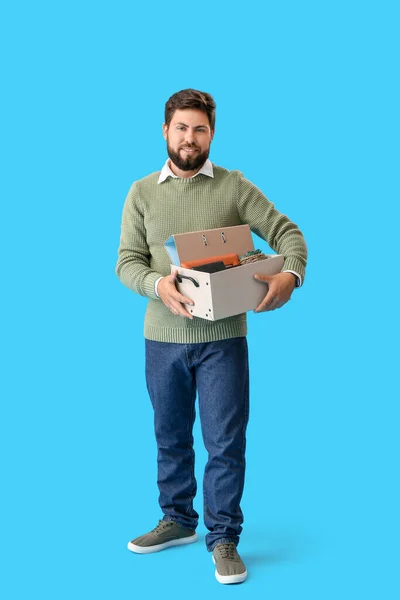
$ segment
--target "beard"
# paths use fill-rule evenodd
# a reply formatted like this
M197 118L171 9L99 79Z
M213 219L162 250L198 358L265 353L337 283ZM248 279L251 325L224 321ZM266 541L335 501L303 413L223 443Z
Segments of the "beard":
M198 169L205 163L208 158L210 150L210 146L206 151L197 153L193 156L188 155L185 159L180 154L180 148L177 153L172 149L167 140L167 149L168 155L171 160L176 166L178 168L183 171L190 171ZM198 150L197 146L193 145L186 145L183 147L190 148L195 148Z

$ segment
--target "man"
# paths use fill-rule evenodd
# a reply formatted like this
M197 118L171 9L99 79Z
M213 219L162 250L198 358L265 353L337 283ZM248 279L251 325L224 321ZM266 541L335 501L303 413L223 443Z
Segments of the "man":
M183 306L193 304L191 299L180 294L175 285L177 270L170 274L170 262L163 243L173 234L232 226L248 223L252 231L264 238L275 251L285 257L282 273L272 276L255 275L266 290L266 296L254 312L270 311L282 306L289 300L295 286L300 286L304 278L307 252L303 236L295 224L277 210L261 191L238 171L229 171L210 162L208 158L215 127L215 102L209 94L188 88L175 94L166 102L163 129L169 158L161 170L133 183L126 199L123 211L119 252L116 273L126 286L149 299L145 319L146 383L154 411L155 434L158 448L158 470L159 502L164 517L152 531L129 542L128 548L135 553L150 553L176 545L195 542L199 515L192 506L196 491L192 429L195 417L195 401L197 389L203 439L209 456L204 475L204 521L207 528L206 544L216 566L215 576L220 583L237 583L246 580L247 570L237 551L243 516L240 505L244 485L246 432L249 410L249 388L246 313L212 322L194 316Z

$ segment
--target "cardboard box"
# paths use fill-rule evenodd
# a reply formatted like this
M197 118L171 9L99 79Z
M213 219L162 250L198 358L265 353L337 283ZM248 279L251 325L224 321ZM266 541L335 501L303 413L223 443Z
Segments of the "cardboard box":
M242 225L173 235L165 243L165 248L169 255L172 263L171 272L177 270L181 280L176 285L179 292L194 301L195 306L185 305L186 309L195 316L213 321L253 310L258 306L267 293L267 285L254 279L254 274L272 275L280 272L284 262L284 256L275 254L267 255L268 258L252 263L233 267L214 273L208 273L190 269L185 269L180 266L181 262L212 257L236 252L239 256L255 249L249 225Z

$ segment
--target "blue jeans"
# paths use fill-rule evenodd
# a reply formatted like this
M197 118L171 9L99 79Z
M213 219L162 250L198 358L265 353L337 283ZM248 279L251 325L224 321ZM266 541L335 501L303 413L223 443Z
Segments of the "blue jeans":
M244 485L246 433L249 414L249 377L247 341L244 336L215 342L188 344L157 342L146 339L146 383L154 411L154 423L158 452L158 473L159 501L165 520L172 520L187 528L196 529L199 516L192 506L197 489L194 471L193 426L195 418L195 401L197 388L202 433L205 446L208 452L208 461L205 468L203 485L204 501L204 521L209 532L206 537L207 550L212 551L216 543L233 541L237 546L242 529L243 517L240 505Z

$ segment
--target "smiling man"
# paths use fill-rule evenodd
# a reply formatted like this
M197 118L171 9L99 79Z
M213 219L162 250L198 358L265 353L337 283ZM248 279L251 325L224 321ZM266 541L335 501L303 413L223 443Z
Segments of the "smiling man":
M166 103L163 131L169 157L161 170L133 183L124 204L116 273L124 284L133 291L149 298L145 319L146 383L153 409L155 434L158 450L158 471L159 503L163 516L154 529L128 543L128 548L135 553L147 554L173 546L195 542L199 516L193 505L197 487L194 471L193 426L195 418L195 401L197 392L203 438L208 454L203 483L204 501L204 521L207 528L206 544L216 566L215 577L223 584L244 582L248 571L237 551L243 520L240 504L244 488L246 432L249 413L249 379L246 313L212 322L193 317L184 306L193 302L178 292L175 284L177 272L170 274L170 263L163 243L173 234L246 224L284 258L283 272L273 276L255 276L266 289L266 295L255 312L267 312L283 306L290 298L294 288L300 286L304 278L307 254L304 238L296 225L276 209L260 190L238 171L230 171L214 164L208 158L215 129L215 102L208 93L188 89L175 93Z
M163 123L163 131L164 137L167 141L167 151L173 167L175 175L182 177L193 177L204 164L208 158L213 134L207 116L203 111L187 109L185 110L176 110L169 124Z

